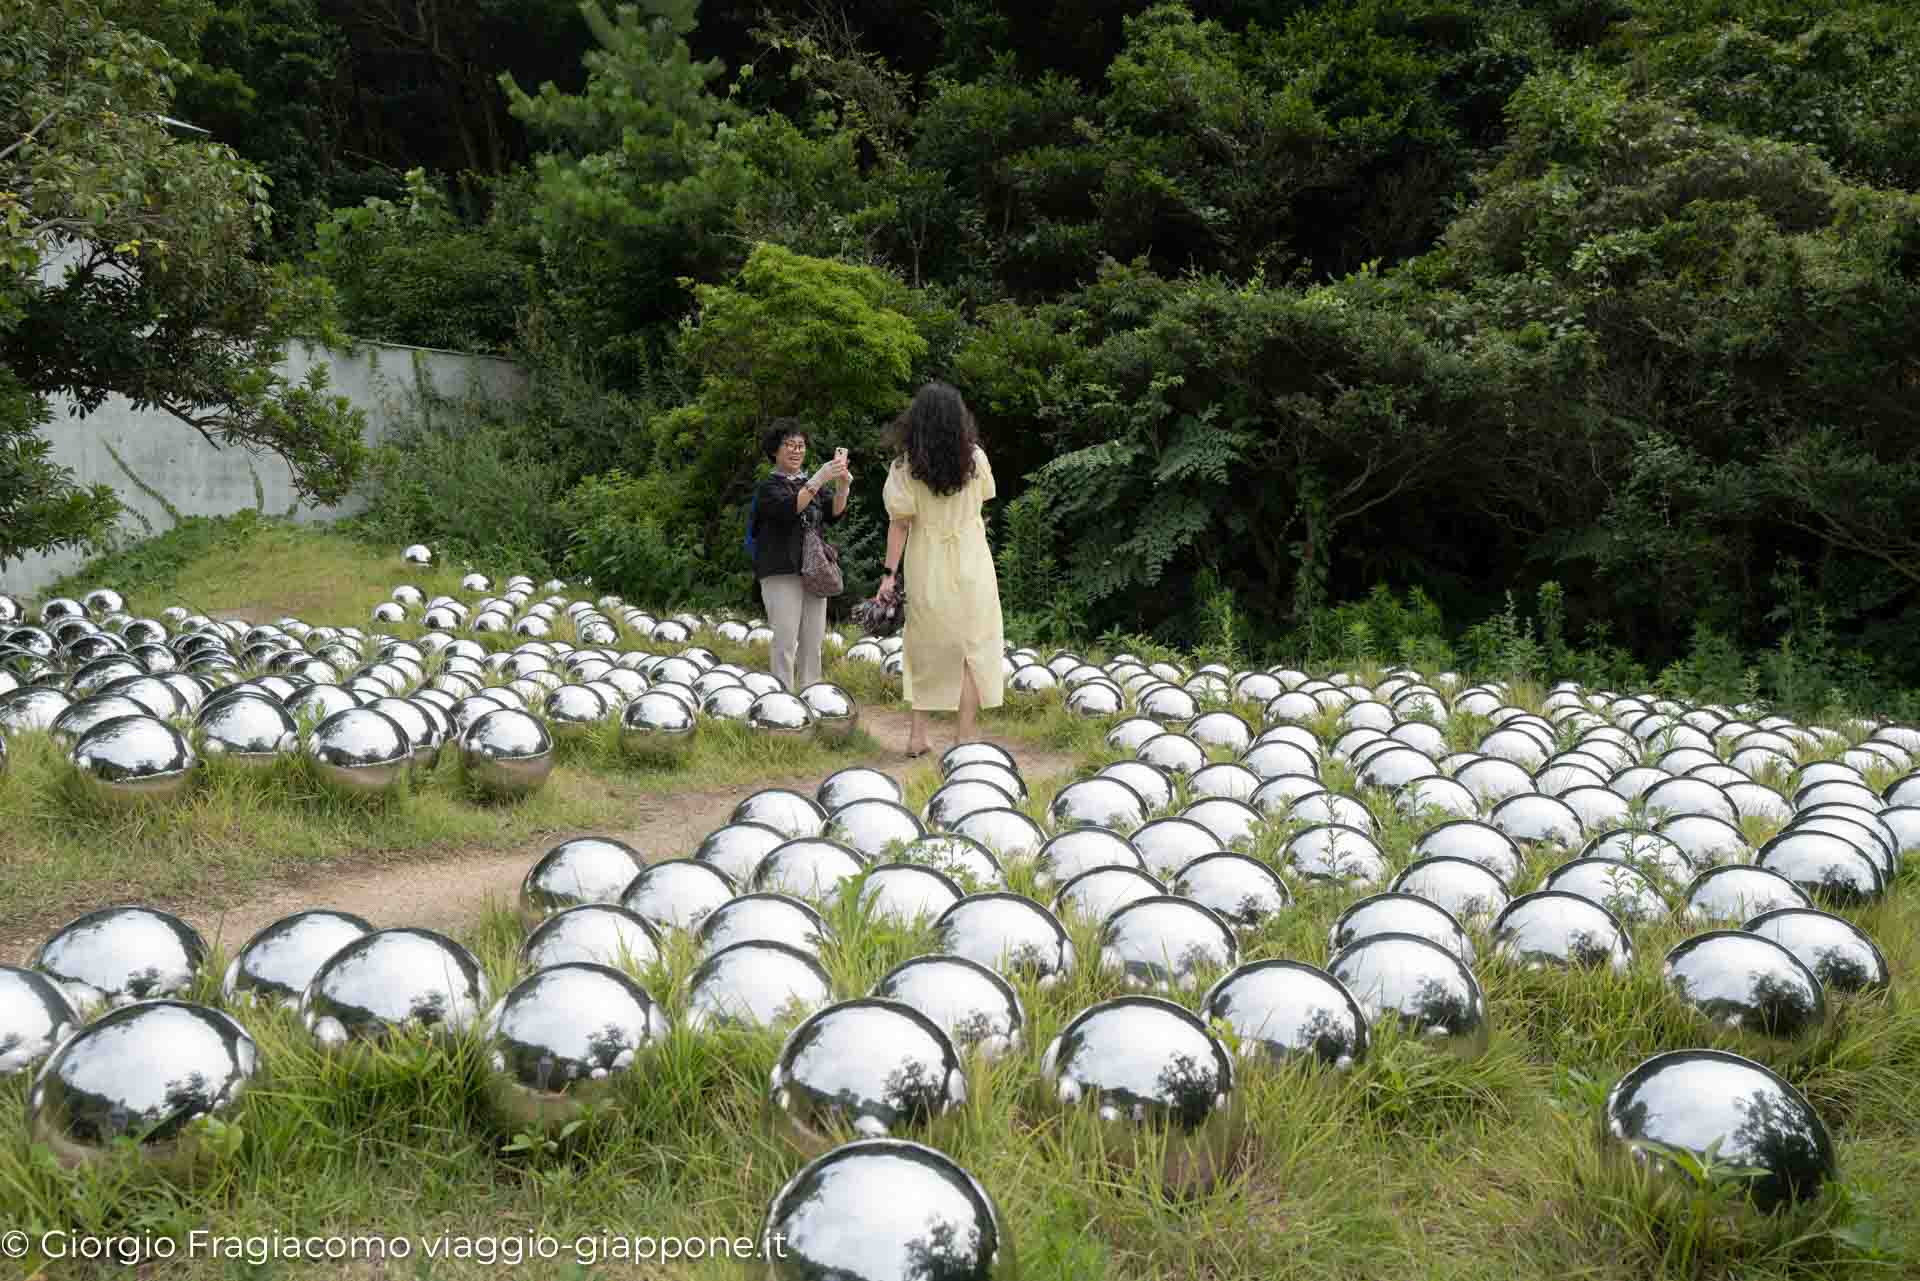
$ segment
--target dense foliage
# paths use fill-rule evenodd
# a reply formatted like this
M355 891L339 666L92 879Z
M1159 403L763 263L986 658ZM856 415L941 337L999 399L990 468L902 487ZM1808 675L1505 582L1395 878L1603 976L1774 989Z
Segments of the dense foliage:
M482 511L527 554L630 590L750 602L739 534L759 421L788 412L856 454L853 583L879 524L877 430L919 379L949 377L974 404L1002 486L994 533L1011 614L1048 635L1208 636L1247 650L1504 655L1602 680L1669 669L1730 696L1920 685L1920 400L1919 12L1870 0L1208 0L1030 5L998 0L648 0L616 7L499 0L455 10L364 0L230 0L197 28L152 13L144 30L194 64L180 96L272 177L280 228L264 253L300 257L339 289L349 328L370 337L513 352L536 374L528 406L435 410L436 453L384 455L382 534L479 538ZM418 458L466 459L438 482Z

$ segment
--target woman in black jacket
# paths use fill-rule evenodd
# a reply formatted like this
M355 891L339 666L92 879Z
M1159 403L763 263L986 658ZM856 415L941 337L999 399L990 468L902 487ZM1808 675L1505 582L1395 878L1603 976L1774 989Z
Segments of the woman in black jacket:
M803 473L809 437L797 419L776 418L764 436L763 448L774 469L757 487L753 515L754 566L769 624L774 633L770 663L772 674L793 692L819 681L827 599L805 593L800 574L804 532L839 520L846 508L852 479L844 456L838 456L808 477ZM824 489L834 487L831 500L819 501Z

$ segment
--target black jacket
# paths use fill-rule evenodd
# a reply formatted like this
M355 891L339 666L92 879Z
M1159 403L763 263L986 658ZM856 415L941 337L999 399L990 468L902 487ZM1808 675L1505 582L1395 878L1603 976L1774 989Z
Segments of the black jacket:
M756 579L801 573L803 535L808 527L821 528L841 518L832 512L834 490L830 487L817 494L803 513L795 510L799 492L810 476L789 477L775 471L761 481L756 492L753 522L754 547L754 571Z

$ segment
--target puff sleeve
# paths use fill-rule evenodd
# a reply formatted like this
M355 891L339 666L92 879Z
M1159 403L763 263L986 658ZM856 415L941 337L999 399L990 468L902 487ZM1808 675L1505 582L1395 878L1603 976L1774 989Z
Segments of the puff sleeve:
M897 460L890 467L883 491L883 499L890 520L911 521L916 514L916 505L911 478L906 463Z

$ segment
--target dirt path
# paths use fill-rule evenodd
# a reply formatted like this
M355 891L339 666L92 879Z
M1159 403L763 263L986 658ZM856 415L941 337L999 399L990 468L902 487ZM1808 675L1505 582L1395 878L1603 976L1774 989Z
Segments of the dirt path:
M571 835L606 835L627 843L650 861L686 855L710 831L726 823L738 801L765 787L788 786L811 794L820 777L769 778L749 786L668 794L649 805L646 819L630 829L550 835L533 844L507 850L470 851L422 861L335 865L325 871L257 885L245 900L221 908L199 903L155 903L184 917L211 943L221 942L230 954L264 926L301 909L323 906L357 913L379 926L415 925L456 932L482 919L491 904L514 905L525 873L540 855ZM902 782L933 759L911 763L903 759L910 717L903 711L870 707L862 709L862 726L886 749L880 755L847 763L875 766ZM1070 771L1077 763L1073 757L1004 738L989 738L1013 753L1023 776L1032 782ZM24 964L48 931L24 934L0 933L0 962ZM936 748L945 741L936 725Z

